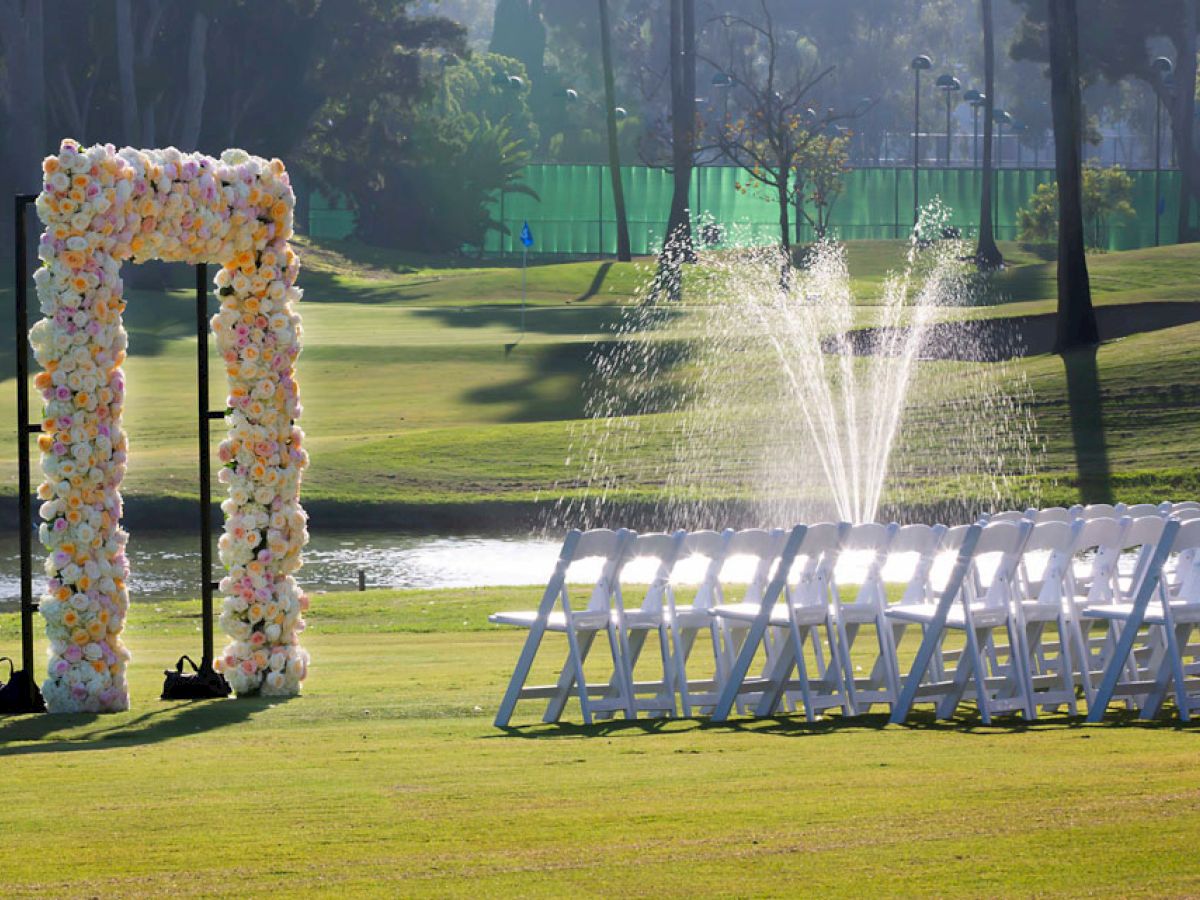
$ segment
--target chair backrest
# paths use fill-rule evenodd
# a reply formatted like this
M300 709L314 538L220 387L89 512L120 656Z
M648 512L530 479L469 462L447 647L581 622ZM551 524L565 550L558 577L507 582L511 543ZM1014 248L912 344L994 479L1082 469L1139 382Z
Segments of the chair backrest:
M1129 505L1123 512L1123 515L1128 516L1134 519L1147 516L1162 516L1164 511L1160 505L1146 503Z
M720 577L731 541L735 533L732 528L721 532L706 530L688 533L680 559L703 561L704 572L695 594L693 605L698 608L709 608L720 603Z
M1169 588L1175 599L1191 604L1200 604L1200 518L1193 518L1181 522L1172 544L1171 551L1175 558L1174 584Z
M1169 515L1183 522L1193 519L1200 518L1200 508L1188 507L1182 509L1170 511Z
M1036 523L1030 533L1023 549L1020 570L1023 595L1025 599L1035 599L1042 603L1060 603L1070 588L1071 564L1078 536L1087 523L1081 519L1073 522L1050 521Z
M1058 522L1069 523L1078 518L1071 510L1063 507L1051 507L1039 510L1033 518L1036 523L1051 522Z
M587 605L588 610L607 610L619 578L619 574L630 546L637 537L636 533L627 529L594 529L584 532L573 530L567 533L557 564L554 576L565 595L567 590L566 585L572 567L581 562L591 560L599 560L600 564Z
M1019 522L1028 517L1027 511L1006 510L998 513L992 514L986 517L986 523L1007 522Z
M836 601L841 602L840 585L860 584L854 603L865 602L875 603L884 601L885 593L881 572L888 557L891 540L899 529L899 524L864 523L851 526L845 534L833 572L833 595Z
M798 550L789 585L788 599L791 603L798 606L829 603L833 570L835 566L843 539L852 526L848 523L833 523L827 522L808 526Z
M672 573L682 553L687 535L686 531L680 530L673 533L654 533L638 535L630 542L619 570L622 576L628 567L641 561L654 562L655 571L643 597L641 609L650 612L661 612L666 592L670 589ZM615 592L617 606L623 609L625 586L619 576Z
M1167 520L1158 515L1135 518L1123 517L1128 520L1122 536L1122 553L1136 552L1132 573L1128 581L1128 589L1124 594L1123 600L1132 598L1142 580L1147 573L1147 569L1154 551L1162 536ZM1118 570L1117 585L1119 589L1121 584Z
M1088 519L1104 517L1109 518L1120 518L1124 513L1124 504L1118 504L1116 505L1103 503L1097 504L1090 504L1081 508L1078 514L1080 518Z
M887 558L881 570L881 580L885 582L903 582L905 587L898 602L907 604L932 602L933 596L931 586L931 573L948 529L943 525L932 525L915 524L902 526L895 531L888 548ZM956 547L961 544L961 537L966 531L965 526L957 537L958 543Z
M1111 602L1119 590L1116 580L1121 552L1124 548L1124 534L1131 521L1128 517L1117 519L1110 517L1085 520L1075 539L1074 555L1091 554L1090 562L1073 565L1072 582L1082 579L1087 583L1086 601L1091 604ZM1073 583L1071 589L1072 597L1079 594L1079 588Z
M1169 507L1168 512L1177 513L1183 510L1192 509L1200 510L1200 502L1194 501L1180 501L1166 504Z
M968 587L972 589L976 599L981 600L985 606L1000 606L1012 601L1014 580L1029 536L1035 527L1031 521L1025 520L1018 523L1009 522L987 523L982 529L974 550Z
M713 603L729 602L732 598L726 596L725 586L730 582L730 568L748 568L745 592L742 596L743 602L760 603L788 536L782 529L745 529L732 533L727 546L725 559L717 574L717 589Z

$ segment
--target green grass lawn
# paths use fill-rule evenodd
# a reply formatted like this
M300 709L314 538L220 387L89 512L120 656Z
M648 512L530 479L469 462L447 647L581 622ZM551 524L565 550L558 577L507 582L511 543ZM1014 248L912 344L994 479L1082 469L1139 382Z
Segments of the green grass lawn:
M536 703L519 706L517 725L505 734L490 723L524 634L487 625L487 612L533 604L535 588L321 595L314 597L306 641L314 660L304 696L288 701L161 702L161 668L199 645L195 604L135 605L128 621L134 708L122 715L0 718L0 896L564 896L899 896L1189 896L1200 892L1194 848L1200 836L1200 790L1196 778L1200 731L1167 721L1156 726L1116 721L1094 726L1055 716L1028 727L1013 722L985 728L968 712L954 722L885 727L881 715L809 724L790 716L718 726L688 721L541 726ZM0 638L7 645L17 630L13 615L0 615ZM555 644L539 674L550 674L562 648Z
M355 523L354 504L371 502L386 522L388 509L406 508L405 521L419 521L423 509L439 522L469 528L480 508L491 509L491 521L580 490L578 462L563 464L585 408L584 382L598 342L612 341L612 329L652 270L652 261L543 263L529 267L526 333L520 336L520 269L467 259L433 260L338 242L302 242L305 337L300 376L312 462L303 493L319 509L316 522ZM1109 472L1116 498L1131 501L1195 492L1200 454L1200 420L1195 416L1200 380L1200 322L1140 331L1135 320L1133 334L1104 345L1096 355L1103 447L1093 437L1082 450L1085 463ZM194 497L194 351L190 292L176 289L167 293L132 292L126 321L131 333L126 420L133 448L124 491L133 500ZM1089 260L1097 305L1200 300L1200 249L1193 245L1095 255ZM1043 354L1012 363L1011 372L1027 377L1046 455L1039 483L1043 498L1068 503L1078 499L1076 435L1069 413L1067 378L1060 358ZM993 277L985 304L946 315L976 317L1047 314L1053 311L1054 267L1038 251L1007 244L1009 268ZM670 465L669 420L664 428L647 428L614 466L621 483L616 499L652 501ZM850 243L849 262L865 320L885 274L903 260L902 242ZM685 302L655 338L685 349L697 319ZM0 498L15 493L15 452L10 443L0 450ZM945 385L979 378L980 364L942 362ZM11 420L15 401L11 375L0 390L0 419ZM947 490L933 480L916 492L935 504ZM0 372L12 372L12 349L0 346ZM8 317L12 290L0 290L0 315ZM225 393L218 371L211 381L215 398ZM677 371L687 372L686 351Z

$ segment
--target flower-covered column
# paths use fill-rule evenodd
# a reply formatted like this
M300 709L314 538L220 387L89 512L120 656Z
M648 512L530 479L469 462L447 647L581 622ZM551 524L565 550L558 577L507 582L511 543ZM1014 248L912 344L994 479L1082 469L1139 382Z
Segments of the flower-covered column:
M215 280L222 302L212 324L231 386L228 400L229 436L220 446L220 480L228 485L225 532L219 543L220 557L228 571L219 588L226 596L220 624L233 639L216 664L238 694L288 695L298 693L309 660L299 643L307 601L291 574L301 565L301 551L307 540L305 515L299 504L300 475L307 462L302 430L294 424L301 411L294 369L300 348L301 322L292 305L302 297L295 285L299 262L286 240L291 235L291 191L271 206L273 221L263 228L254 250L241 252L219 271Z

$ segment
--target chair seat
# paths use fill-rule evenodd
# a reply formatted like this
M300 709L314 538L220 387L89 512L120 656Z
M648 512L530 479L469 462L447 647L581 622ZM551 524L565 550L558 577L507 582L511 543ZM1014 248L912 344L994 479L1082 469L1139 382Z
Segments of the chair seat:
M864 603L855 603L840 605L839 616L843 622L849 624L866 624L875 622L878 611L874 604Z
M712 609L712 615L743 621L752 621L757 617L761 609L760 604L743 602L743 603L721 605ZM793 606L795 620L798 625L810 625L822 623L830 612L823 604L813 606ZM771 610L770 624L774 626L785 626L789 624L788 610L785 604L779 603Z
M537 618L537 610L497 612L489 616L489 622L526 628L531 628ZM585 610L571 613L574 626L577 630L600 630L606 628L608 623L608 613L604 611L595 611ZM566 632L566 617L562 611L557 610L550 613L546 625L547 630L558 632Z
M936 614L936 604L901 604L887 609L886 613L887 617L903 621L925 624L932 622ZM1007 619L1007 612L1004 608L987 606L977 603L971 606L972 617L976 627L995 627L1004 623ZM949 611L946 621L947 627L960 628L965 627L965 617L961 605L956 603Z
M688 605L683 605L675 607L675 620L681 628L703 628L713 624L709 607L695 607Z
M1119 603L1093 606L1081 611L1082 616L1090 619L1124 621L1132 615L1133 603ZM1173 619L1177 623L1200 623L1200 604L1175 599L1170 605ZM1144 622L1152 624L1164 624L1164 614L1161 602L1149 603L1145 613Z
M1060 603L1040 602L1033 600L1022 601L1022 610L1024 617L1027 622L1031 621L1040 622L1055 621L1062 612L1062 607Z

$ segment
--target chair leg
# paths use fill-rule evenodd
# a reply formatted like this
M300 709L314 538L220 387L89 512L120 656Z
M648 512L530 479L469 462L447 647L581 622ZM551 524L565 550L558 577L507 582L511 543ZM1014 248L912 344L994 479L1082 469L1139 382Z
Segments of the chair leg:
M609 639L615 672L619 673L621 689L621 697L628 721L637 718L637 712L633 695L632 666L628 637L623 627L616 623L610 622L608 626Z
M1182 663L1181 647L1186 646L1188 634L1191 630L1191 625L1177 625L1174 631L1162 625L1167 650L1157 667L1155 682L1143 705L1139 715L1143 719L1151 719L1157 716L1165 699L1169 687L1174 683L1177 704L1181 721L1190 721L1190 711L1186 688L1186 677Z
M671 626L674 651L673 657L675 688L679 696L683 717L691 719L692 711L690 693L686 668L686 662L694 637L694 631L681 631L676 621L672 620Z
M501 703L494 720L495 727L507 727L514 710L545 631L545 623L539 620L534 622L529 632Z
M1010 615L1006 623L1006 632L1009 640L1010 666L1010 676L1015 694L1019 695L1022 701L1024 718L1029 722L1037 718L1033 695L1032 668L1032 645L1027 642L1026 630Z
M678 709L676 701L675 668L675 662L671 649L671 642L668 625L660 624L657 629L659 637L663 679L660 696L663 700L670 699L670 715L673 719L678 717Z
M786 690L786 685L794 665L802 654L802 648L796 649L797 635L794 626L784 630L784 636L776 641L775 650L764 671L764 676L767 680L754 712L755 716L761 717L773 714L779 706Z
M555 691L548 704L543 717L543 723L555 723L561 716L572 690L576 689L584 663L592 646L596 633L590 630L581 632L575 631L572 643L572 633L568 630L568 656L562 667ZM578 656L578 666L572 661Z
M859 714L853 665L851 658L851 649L854 639L857 635L859 626L851 625L849 631L840 618L834 621L831 617L827 617L827 630L830 625L834 625L839 648L840 665L838 667L842 675L842 684L843 698L846 702L842 707L847 716L855 716Z

